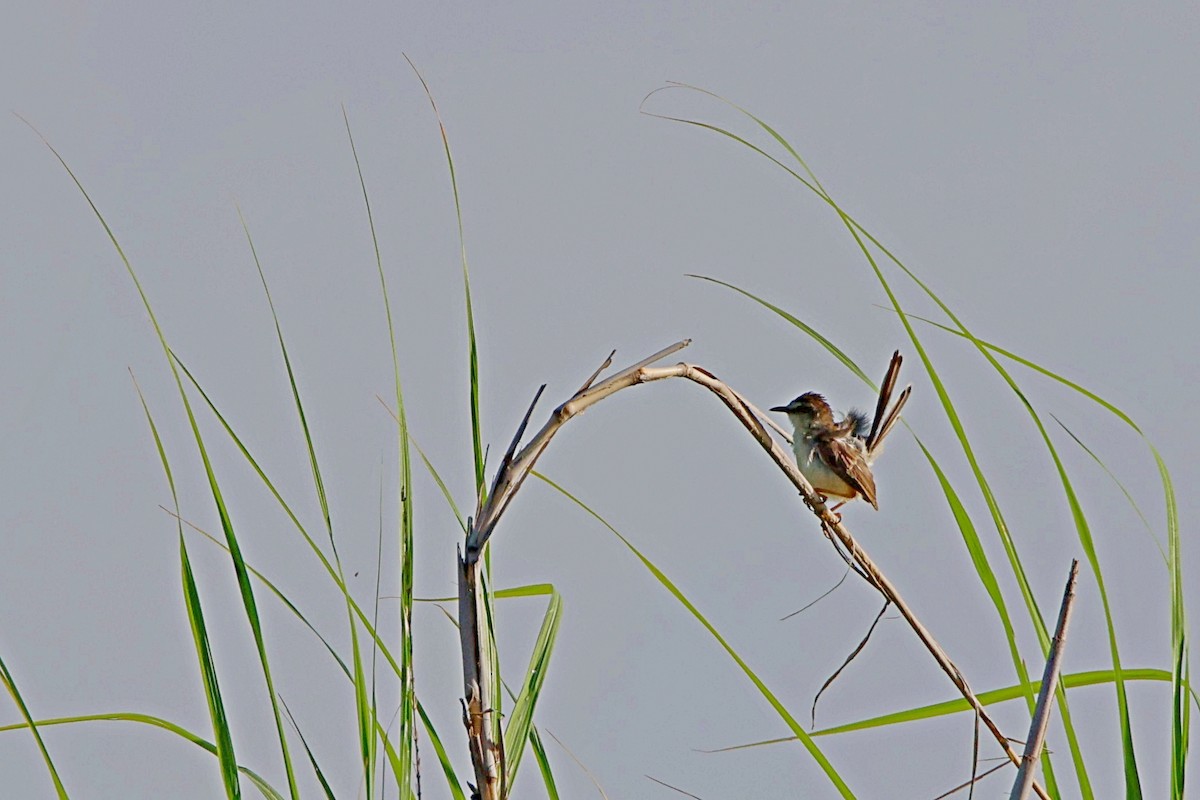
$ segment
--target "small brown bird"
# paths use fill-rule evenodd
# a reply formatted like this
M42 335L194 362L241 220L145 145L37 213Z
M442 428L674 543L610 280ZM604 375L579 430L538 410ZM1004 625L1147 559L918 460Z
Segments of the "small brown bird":
M794 428L793 448L799 469L817 492L826 498L835 497L841 501L831 509L835 510L851 500L862 497L878 510L876 488L871 466L882 450L882 444L898 420L899 415L911 392L911 385L903 390L892 407L888 408L902 361L900 353L895 351L880 389L874 417L869 423L864 413L851 409L839 422L835 422L832 410L823 396L814 392L802 394L787 405L775 407L770 411L786 413Z

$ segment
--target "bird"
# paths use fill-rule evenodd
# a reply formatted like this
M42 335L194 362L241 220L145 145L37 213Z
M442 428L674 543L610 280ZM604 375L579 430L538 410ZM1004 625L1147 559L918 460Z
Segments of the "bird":
M893 405L889 406L902 362L902 355L897 350L892 357L879 392L874 417L869 421L863 412L851 408L838 422L829 404L820 393L810 392L800 395L786 405L774 407L770 411L786 413L794 428L793 449L799 470L823 499L836 498L840 501L830 511L835 511L847 502L862 497L878 511L878 501L875 482L871 467L882 451L882 445L899 418L900 412L910 396L912 386L908 386L900 394Z

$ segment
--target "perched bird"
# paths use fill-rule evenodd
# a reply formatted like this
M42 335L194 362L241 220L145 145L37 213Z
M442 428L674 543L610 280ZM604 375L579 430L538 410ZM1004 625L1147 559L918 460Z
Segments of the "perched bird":
M787 405L774 407L771 411L786 413L794 428L793 448L799 470L823 498L835 497L841 501L832 510L860 496L878 510L876 488L871 466L881 452L883 442L898 420L899 415L911 392L911 385L903 390L892 407L888 408L902 361L901 354L897 350L893 355L881 387L873 419L869 421L862 412L852 409L839 421L835 421L832 410L823 396L814 392L802 394Z

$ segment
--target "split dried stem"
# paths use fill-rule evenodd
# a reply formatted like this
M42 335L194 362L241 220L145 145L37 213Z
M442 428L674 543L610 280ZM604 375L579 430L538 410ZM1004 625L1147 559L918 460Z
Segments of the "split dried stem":
M651 366L691 343L684 339L593 385L598 374L592 376L576 393L552 412L549 419L525 447L500 465L489 493L469 526L464 549L459 555L460 625L467 711L464 715L481 800L502 800L502 782L499 774L498 743L490 740L494 729L485 700L492 679L483 657L490 645L482 620L483 605L479 590L479 557L501 517L558 430L593 405L623 389L673 378L683 378L712 392L743 425L792 483L836 545L840 544L858 571L895 607L1003 749L1005 756L1018 767L1022 760L979 701L962 674L896 589L798 469L795 459L771 435L762 420L779 430L765 415L708 370L685 362L663 367ZM1036 782L1032 787L1042 800L1049 800L1049 794ZM516 449L516 438L509 452Z

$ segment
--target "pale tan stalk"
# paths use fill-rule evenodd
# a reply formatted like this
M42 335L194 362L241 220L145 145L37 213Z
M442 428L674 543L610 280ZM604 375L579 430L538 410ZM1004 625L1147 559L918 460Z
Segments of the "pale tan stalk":
M483 607L478 592L479 557L500 518L552 438L564 424L597 403L623 389L672 378L684 378L714 393L768 454L795 487L831 538L836 538L868 580L898 611L986 726L1013 764L1022 763L1007 739L987 713L961 673L895 588L800 472L792 454L779 445L764 426L763 419L778 431L778 426L712 373L688 362L664 367L650 366L687 346L691 340L683 340L595 384L599 369L573 396L556 408L527 445L514 454L530 414L531 406L496 474L490 491L471 522L464 549L460 557L460 618L470 747L482 800L502 800L500 744L489 739L493 726L489 724L492 710L482 706L492 676L485 675L487 662L479 659L491 645L481 621ZM1035 782L1032 789L1044 800L1050 796Z

